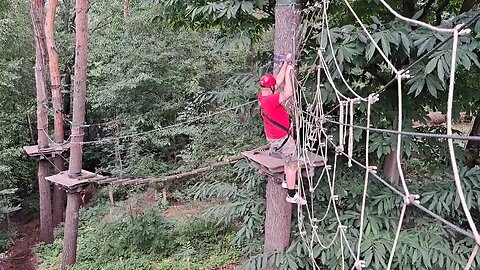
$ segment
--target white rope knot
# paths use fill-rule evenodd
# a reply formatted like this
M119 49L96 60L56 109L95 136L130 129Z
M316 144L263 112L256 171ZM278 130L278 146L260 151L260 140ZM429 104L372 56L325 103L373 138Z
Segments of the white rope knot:
M357 260L354 265L355 268L359 270L366 267L366 264L364 260Z
M336 154L340 154L344 151L344 147L342 146L337 146L335 149Z
M409 79L411 78L410 73L410 71L408 70L402 70L404 69L400 70L399 69L398 74L399 78L403 80L404 79Z
M324 167L328 170L331 170L332 169L332 165L327 165Z
M404 195L403 201L404 199L404 204L408 205L411 204L417 204L421 203L417 200L420 198L420 195L414 194L410 194L405 196Z
M312 187L310 187L309 190L310 193L314 193L315 191L316 190Z
M346 231L347 230L347 226L345 225L339 225L338 228L342 231Z
M354 104L361 104L362 102L362 98L353 98L355 99L351 99L351 102Z
M301 232L300 230L300 235L305 236L307 235L307 232L302 230Z
M332 194L331 199L335 201L339 199L339 196L337 195L333 195Z
M458 25L454 28L457 32L458 30L458 35L461 36L467 35L471 33L471 29L467 28L463 29L461 29L464 25L464 23L462 23Z
M368 97L369 102L372 104L373 104L379 101L379 94L370 94Z
M368 168L368 172L374 174L378 173L377 172L378 167L376 166L369 166Z

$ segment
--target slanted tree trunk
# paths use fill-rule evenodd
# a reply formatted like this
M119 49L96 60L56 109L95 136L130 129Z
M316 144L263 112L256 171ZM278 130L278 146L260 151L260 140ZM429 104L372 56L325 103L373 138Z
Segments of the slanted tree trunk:
M288 247L290 240L291 228L292 205L286 201L287 191L280 186L274 179L269 179L267 183L266 192L266 209L264 253L268 255L278 251L283 251ZM275 11L275 32L274 51L275 55L291 53L293 58L295 52L294 43L297 47L299 42L298 36L293 36L301 21L300 12L286 3L287 1L277 1L277 5ZM269 266L265 269L278 269L273 266Z
M45 33L49 67L50 73L50 82L52 89L52 100L54 111L54 126L55 142L59 144L64 143L64 128L63 103L61 91L61 84L58 53L56 48L54 35L55 29L55 19L58 0L48 0L47 4L45 24ZM53 226L55 227L63 221L63 216L65 201L65 192L60 188L54 185L53 190ZM63 159L61 156L57 155L54 159L56 173L63 171L64 167Z
M31 16L34 30L36 54L35 55L35 75L37 98L37 117L38 145L39 149L45 148L49 148L48 133L48 122L47 91L45 73L46 75L45 38L43 25L44 19L43 6L44 0L32 0L31 11ZM46 159L40 159L38 163L38 177L40 214L40 240L46 243L52 243L54 238L53 235L51 198L50 186L45 178L48 173L48 164Z
M82 126L85 120L86 83L87 79L88 41L88 0L76 0L75 13L75 22L76 26L75 37L76 44L75 51L75 79L73 93L73 108L71 137L71 147L70 162L68 174L72 177L77 177L81 175L82 165L82 154L83 130ZM76 262L76 255L78 231L78 214L80 203L80 198L79 189L78 191L68 193L67 198L67 206L64 239L62 265L62 269L66 269Z

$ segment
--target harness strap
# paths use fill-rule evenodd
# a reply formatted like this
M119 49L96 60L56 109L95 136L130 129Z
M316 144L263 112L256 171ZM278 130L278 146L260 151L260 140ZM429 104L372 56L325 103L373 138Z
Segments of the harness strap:
M287 128L274 120L269 117L262 111L262 116L263 116L270 122L277 127L281 129L289 134L290 130L291 129Z
M290 129L285 127L279 123L269 117L262 111L262 116L263 116L270 122L274 125L281 129L287 133L287 137L284 140L280 146L281 147L276 148L276 151L278 151L284 147L288 140L290 136Z

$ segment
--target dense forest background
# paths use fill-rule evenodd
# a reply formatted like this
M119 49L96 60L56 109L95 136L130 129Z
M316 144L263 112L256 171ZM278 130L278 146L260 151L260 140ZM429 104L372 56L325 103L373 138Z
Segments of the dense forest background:
M96 0L89 3L89 51L86 143L84 147L84 168L110 176L147 177L179 173L222 160L265 143L256 102L257 78L272 69L270 61L273 55L273 9L276 1L146 1ZM166 203L160 199L162 186L118 187L114 190L116 205L111 205L108 188L98 189L81 211L77 265L73 269L216 269L240 266L244 269L263 269L264 260L262 253L265 207L265 179L254 171L245 160L233 165L175 183L170 186ZM24 154L22 146L36 144L36 108L33 70L35 53L29 1L20 0L0 0L0 188L0 212L4 213L0 230L0 252L7 252L20 226L10 218L36 219L38 214L38 193L35 162ZM412 68L405 90L404 126L413 131L445 133L443 124L411 126L412 120L423 122L429 112L439 110L445 112L451 53L451 42L435 48L446 36L400 22L374 1L355 1L353 5L384 52L399 66L406 66L427 51L436 51ZM446 140L407 137L404 146L404 164L410 188L420 195L422 204L448 220L469 228L452 181ZM474 242L409 207L409 218L400 237L394 269L460 269L465 265ZM341 63L340 68L356 91L365 96L386 84L392 76L341 1L332 1L329 11L334 53ZM362 246L369 269L385 269L401 206L401 199L379 184L372 184L368 194L367 218ZM470 26L472 33L460 39L455 104L456 127L458 132L479 135L480 125L463 124L459 112L475 117L479 109L480 65L479 59L480 21L477 17ZM57 12L56 39L61 65L66 131L68 137L71 106L70 97L74 80L74 0L60 1ZM451 26L457 22L466 22L478 14L475 1L404 1L390 1L401 13L436 25ZM337 183L341 216L350 229L348 237L354 243L358 237L359 208L362 190L363 170L341 164ZM477 221L480 217L480 171L475 164L479 145L456 142L457 156L463 167L460 171L469 207ZM308 76L315 59L319 28L312 8L305 10L305 33L312 31L312 35L303 35L303 47L299 67L299 77ZM293 226L291 247L277 256L276 263L283 269L311 269L311 259L302 242L297 227ZM388 88L373 109L372 122L375 127L395 129L396 125L396 87ZM40 269L60 269L63 229L59 226L54 244L40 244L34 248ZM372 163L380 164L395 150L395 136L376 132L371 137ZM340 242L327 249L315 244L314 259L328 269L338 269ZM322 182L315 195L319 217L328 208L328 183ZM318 227L327 243L335 232L335 218L331 212ZM362 159L364 132L357 130L355 155ZM324 103L334 110L335 96L327 84ZM365 107L355 111L360 124L365 125ZM341 91L347 92L337 71L334 77ZM158 199L152 201L145 198L154 190L158 190ZM302 90L314 92L314 79ZM327 51L329 64L333 65L332 51ZM314 1L305 1L305 7L312 6Z

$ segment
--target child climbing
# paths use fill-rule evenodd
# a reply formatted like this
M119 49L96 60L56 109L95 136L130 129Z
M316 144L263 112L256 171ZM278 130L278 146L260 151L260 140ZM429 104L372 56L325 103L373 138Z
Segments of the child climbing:
M286 181L282 183L282 187L288 190L286 201L290 203L305 205L307 201L299 195L295 187L297 171L298 170L296 144L292 136L293 134L289 117L286 108L289 99L293 94L292 75L293 77L293 66L289 64L291 56L289 53L285 58L280 70L276 76L269 74L263 75L260 79L260 91L258 94L258 101L261 109L264 126L264 131L270 146L269 155L280 155L285 163L284 169ZM281 87L285 79L285 84L281 92Z

